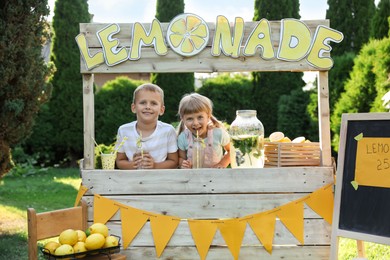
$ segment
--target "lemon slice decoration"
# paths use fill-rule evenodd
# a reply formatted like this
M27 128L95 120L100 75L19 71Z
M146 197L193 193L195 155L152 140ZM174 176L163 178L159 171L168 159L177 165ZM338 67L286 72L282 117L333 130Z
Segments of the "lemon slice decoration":
M209 38L209 30L206 22L200 17L194 14L184 13L186 14L181 14L175 17L170 23L167 30L167 41L172 50L179 54L183 56L193 56L197 54L203 50L207 45Z

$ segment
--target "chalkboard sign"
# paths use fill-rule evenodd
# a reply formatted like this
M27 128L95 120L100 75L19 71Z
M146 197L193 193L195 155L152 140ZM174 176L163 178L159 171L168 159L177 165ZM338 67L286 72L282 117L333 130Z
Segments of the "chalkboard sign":
M332 247L337 240L338 236L384 244L390 244L390 113L359 113L357 114L343 114L340 135L340 143L337 164L336 185L332 232Z

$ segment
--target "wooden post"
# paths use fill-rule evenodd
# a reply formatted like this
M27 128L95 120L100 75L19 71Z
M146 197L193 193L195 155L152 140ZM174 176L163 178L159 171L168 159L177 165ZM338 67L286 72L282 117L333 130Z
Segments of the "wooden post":
M95 138L94 133L94 94L93 90L94 76L93 74L83 74L83 96L84 130L84 161L83 161L85 169L94 169L94 143L93 139Z
M331 236L331 249L330 260L337 260L338 258L339 241L339 237L333 232Z
M364 241L360 240L355 241L357 242L358 256L360 258L365 258L366 256L364 244Z
M322 157L322 166L332 166L331 151L330 125L330 118L329 99L328 76L328 71L323 72L321 70L318 74L318 110L319 132L319 138Z
M28 258L29 260L33 260L37 259L38 255L37 246L37 224L36 226L37 219L35 210L31 208L27 211L28 219Z

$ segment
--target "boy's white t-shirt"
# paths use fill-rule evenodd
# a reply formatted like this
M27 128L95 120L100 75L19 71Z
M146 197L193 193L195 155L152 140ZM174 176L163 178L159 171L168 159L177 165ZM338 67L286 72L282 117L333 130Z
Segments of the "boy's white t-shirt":
M153 158L155 162L162 162L166 160L168 153L174 153L178 151L177 142L177 137L176 132L173 126L169 124L159 121L157 121L156 129L150 136L141 138L142 148L144 152L149 152ZM140 136L136 130L136 126L137 120L120 126L118 130L118 144L122 141L125 136L128 138L122 146L117 151L121 153L126 153L127 158L132 161L134 155L139 149L137 146L137 140L139 140Z

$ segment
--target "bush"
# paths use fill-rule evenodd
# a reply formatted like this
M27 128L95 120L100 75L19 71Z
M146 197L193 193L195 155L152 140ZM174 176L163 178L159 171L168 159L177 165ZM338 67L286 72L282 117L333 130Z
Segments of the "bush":
M95 98L95 140L100 144L104 144L108 145L115 142L117 131L120 125L136 120L136 116L131 111L131 106L134 89L145 82L132 80L126 77L119 77L114 80L108 82L103 86L101 90L96 93Z
M236 118L236 110L247 109L254 109L252 101L253 99L251 94L252 90L252 84L249 78L242 75L236 75L232 77L228 74L224 74L214 78L206 79L201 88L199 88L197 92L211 99L214 105L213 114L220 120L230 123Z
M54 133L55 129L50 121L51 115L48 104L42 105L34 126L33 132L29 138L22 143L22 147L25 152L30 155L34 157L40 165L52 165L64 160L64 154L59 152L56 153L56 147L54 143Z
M39 156L39 153L32 156L26 154L21 146L18 146L13 149L12 150L12 158L11 162L13 167L6 176L15 177L24 177L49 170L47 169L49 168L44 168L38 163L37 156Z

